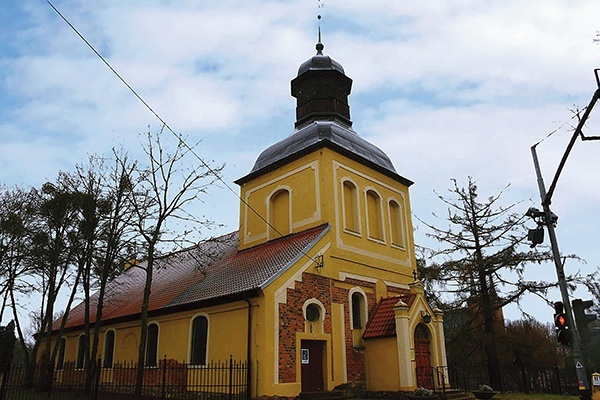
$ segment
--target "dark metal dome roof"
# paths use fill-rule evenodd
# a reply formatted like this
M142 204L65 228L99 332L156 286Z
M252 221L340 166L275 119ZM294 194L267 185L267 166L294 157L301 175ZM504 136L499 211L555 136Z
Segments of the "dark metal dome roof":
M298 76L310 70L333 70L346 74L341 64L334 60L330 57L322 53L324 46L319 42L316 47L317 51L317 54L303 63L298 70Z
M320 147L327 147L369 166L407 185L412 185L411 181L398 175L389 157L379 148L359 136L353 129L335 121L316 121L295 131L288 137L264 150L257 159L250 173L246 176L239 179L236 183L241 184L312 152Z

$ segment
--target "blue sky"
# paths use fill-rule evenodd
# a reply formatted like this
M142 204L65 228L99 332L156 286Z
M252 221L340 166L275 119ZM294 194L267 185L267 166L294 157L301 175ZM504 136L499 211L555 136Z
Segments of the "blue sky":
M413 2L396 0L362 1L355 0L171 1L54 0L54 4L170 126L193 142L201 141L198 153L207 160L227 164L223 179L235 188L233 181L249 172L260 151L293 132L295 101L290 94L290 84L300 64L313 55L317 36L317 14L323 14L321 24L326 53L342 64L354 82L350 103L355 131L387 152L399 173L415 182L410 191L414 215L434 223L431 213L445 211L434 192L445 193L454 177L464 183L469 175L478 182L481 196L489 196L512 184L504 196L506 204L523 200L522 210L540 202L529 147L559 128L537 148L548 185L571 134L573 107L585 108L596 88L593 69L600 67L600 47L593 42L599 30L600 3L595 0L552 1L530 0L480 1L474 0ZM71 170L91 153L109 153L113 145L138 150L141 132L160 129L160 124L43 0L10 0L0 8L0 182L8 185L35 186L55 178L59 170ZM567 265L567 271L593 272L600 263L597 246L600 200L600 142L577 142L554 196L553 209L560 218L557 233L562 252L579 254L588 263ZM213 187L201 206L203 215L224 224L223 232L238 229L238 199L221 185ZM552 310L533 297L522 306L541 320L550 320ZM554 278L554 266L531 266L530 277ZM600 105L587 125L589 134L600 134ZM416 242L426 244L423 226L414 219ZM517 310L508 309L509 318L519 318Z

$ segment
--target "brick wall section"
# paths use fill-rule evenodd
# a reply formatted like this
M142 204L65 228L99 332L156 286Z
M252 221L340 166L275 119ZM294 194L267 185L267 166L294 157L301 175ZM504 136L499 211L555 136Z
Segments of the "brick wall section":
M344 320L347 376L349 382L366 383L364 350L354 348L350 323L350 305L348 301L349 290L344 288L336 287L333 280L319 275L304 273L302 282L295 282L295 289L287 289L287 304L279 304L279 383L286 383L300 381L300 372L295 370L296 362L296 332L305 332L305 325L302 307L305 301L311 298L317 299L325 306L326 314L323 329L324 333L332 334L331 304L335 303L344 305ZM364 288L374 288L375 284L354 279L349 279L345 282ZM376 294L367 294L367 309L371 312L376 306ZM330 374L334 373L332 364ZM334 349L326 349L330 352Z
M304 273L302 282L295 282L295 289L287 289L287 304L279 304L279 383L285 383L296 382L296 345L295 340L296 336L296 332L304 332L304 319L302 307L305 301L311 298L317 299L324 304L326 312L323 328L324 333L331 333L331 302L330 287L331 283L329 279L318 275ZM300 378L298 371L298 381Z

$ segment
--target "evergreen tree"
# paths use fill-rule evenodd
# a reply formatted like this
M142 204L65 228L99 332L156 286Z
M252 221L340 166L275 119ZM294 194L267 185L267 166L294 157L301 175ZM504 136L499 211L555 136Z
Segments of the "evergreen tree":
M526 235L525 216L515 212L516 204L502 206L500 200L504 191L480 201L476 182L469 176L466 187L461 187L454 179L450 198L438 195L439 199L447 205L448 212L445 219L449 224L446 229L424 222L430 231L427 235L443 245L441 250L426 252L426 266L420 269L421 278L428 284L428 289L434 293L440 291L433 299L439 307L446 311L448 352L455 362L477 361L486 363L490 386L501 388L497 339L504 329L502 307L513 302L519 302L526 293L545 294L548 288L556 285L552 282L525 280L524 269L527 264L547 260L550 255L523 248ZM454 345L462 351L453 353L452 349Z

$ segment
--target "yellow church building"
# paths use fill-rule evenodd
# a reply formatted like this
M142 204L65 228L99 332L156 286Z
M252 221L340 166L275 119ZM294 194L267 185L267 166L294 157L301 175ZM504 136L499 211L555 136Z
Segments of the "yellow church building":
M249 361L248 397L273 396L293 397L308 392L330 391L347 382L375 391L412 390L418 386L433 387L432 371L442 371L446 363L442 313L428 305L415 273L416 265L409 192L412 182L397 173L388 155L353 131L348 102L352 82L340 64L323 53L323 44L317 43L317 54L302 64L291 84L291 93L297 100L295 131L259 154L252 171L235 182L240 186L240 230L171 256L154 274L149 312L147 365L157 365L163 357L200 368L212 360L245 360ZM118 361L136 360L139 340L139 318L145 274L141 268L129 267L108 286L99 340L104 369L110 369ZM83 304L71 309L62 342L60 360L82 361Z

